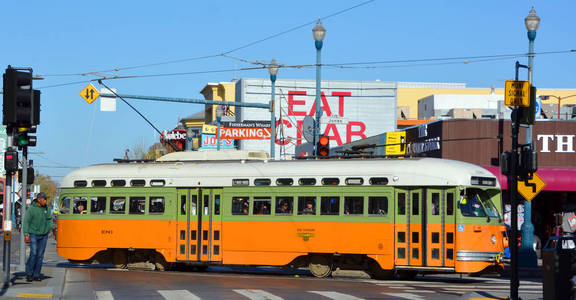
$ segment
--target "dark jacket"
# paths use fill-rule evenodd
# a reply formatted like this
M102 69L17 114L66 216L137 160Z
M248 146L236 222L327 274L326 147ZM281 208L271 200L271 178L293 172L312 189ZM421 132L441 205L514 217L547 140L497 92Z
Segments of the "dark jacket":
M25 235L29 235L31 233L37 235L44 235L48 233L52 230L53 222L53 218L51 210L48 206L39 206L35 200L31 206L27 209L23 225L23 231Z

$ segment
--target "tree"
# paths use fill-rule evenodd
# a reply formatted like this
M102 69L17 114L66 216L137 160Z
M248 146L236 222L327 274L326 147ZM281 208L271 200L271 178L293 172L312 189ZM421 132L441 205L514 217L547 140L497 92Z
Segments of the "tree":
M37 177L37 183L40 187L40 191L45 193L48 197L50 204L53 199L54 199L58 192L58 187L55 181L53 181L49 175L38 174Z

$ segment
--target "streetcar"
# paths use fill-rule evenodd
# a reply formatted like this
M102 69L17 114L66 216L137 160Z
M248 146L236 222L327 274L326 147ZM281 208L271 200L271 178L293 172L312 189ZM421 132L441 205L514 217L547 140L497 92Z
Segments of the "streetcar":
M374 159L326 159L271 161L266 153L251 151L221 151L217 152L177 152L166 155L153 162L133 162L94 165L72 171L62 180L59 205L57 251L59 255L74 262L112 264L123 269L138 264L145 264L159 270L165 270L177 264L186 264L204 268L212 265L279 266L290 268L308 267L315 277L327 277L337 268L363 270L375 278L403 277L410 278L419 273L472 273L503 269L502 254L507 242L501 214L501 191L496 177L483 168L464 162L434 158Z

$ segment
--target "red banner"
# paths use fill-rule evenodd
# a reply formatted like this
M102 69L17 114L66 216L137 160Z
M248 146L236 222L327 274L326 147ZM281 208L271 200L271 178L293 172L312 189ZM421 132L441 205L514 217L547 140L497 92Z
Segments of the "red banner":
M221 128L220 131L221 135L220 139L251 139L256 140L261 139L265 140L266 139L270 139L270 128Z

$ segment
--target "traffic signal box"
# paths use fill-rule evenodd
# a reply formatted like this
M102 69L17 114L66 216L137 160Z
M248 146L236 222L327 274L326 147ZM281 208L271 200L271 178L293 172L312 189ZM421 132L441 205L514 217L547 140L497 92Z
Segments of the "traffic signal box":
M32 72L21 71L8 67L3 76L3 125L27 127L39 124L40 102L40 91L32 89Z
M9 172L16 172L18 169L18 152L15 150L10 148L6 150L4 160L4 166L6 171Z
M26 181L28 185L32 185L34 182L35 176L33 167L28 167L27 170L27 181ZM23 171L24 170L20 169L18 171L18 182L22 183L23 181Z
M16 128L13 143L13 145L19 147L17 148L22 149L24 147L32 147L36 146L37 139L36 136L31 136L28 134L32 133L36 133L36 126L32 125L34 126L26 127L20 127Z
M317 154L318 157L327 157L330 155L329 142L329 137L325 135L320 135L319 139L316 146Z

